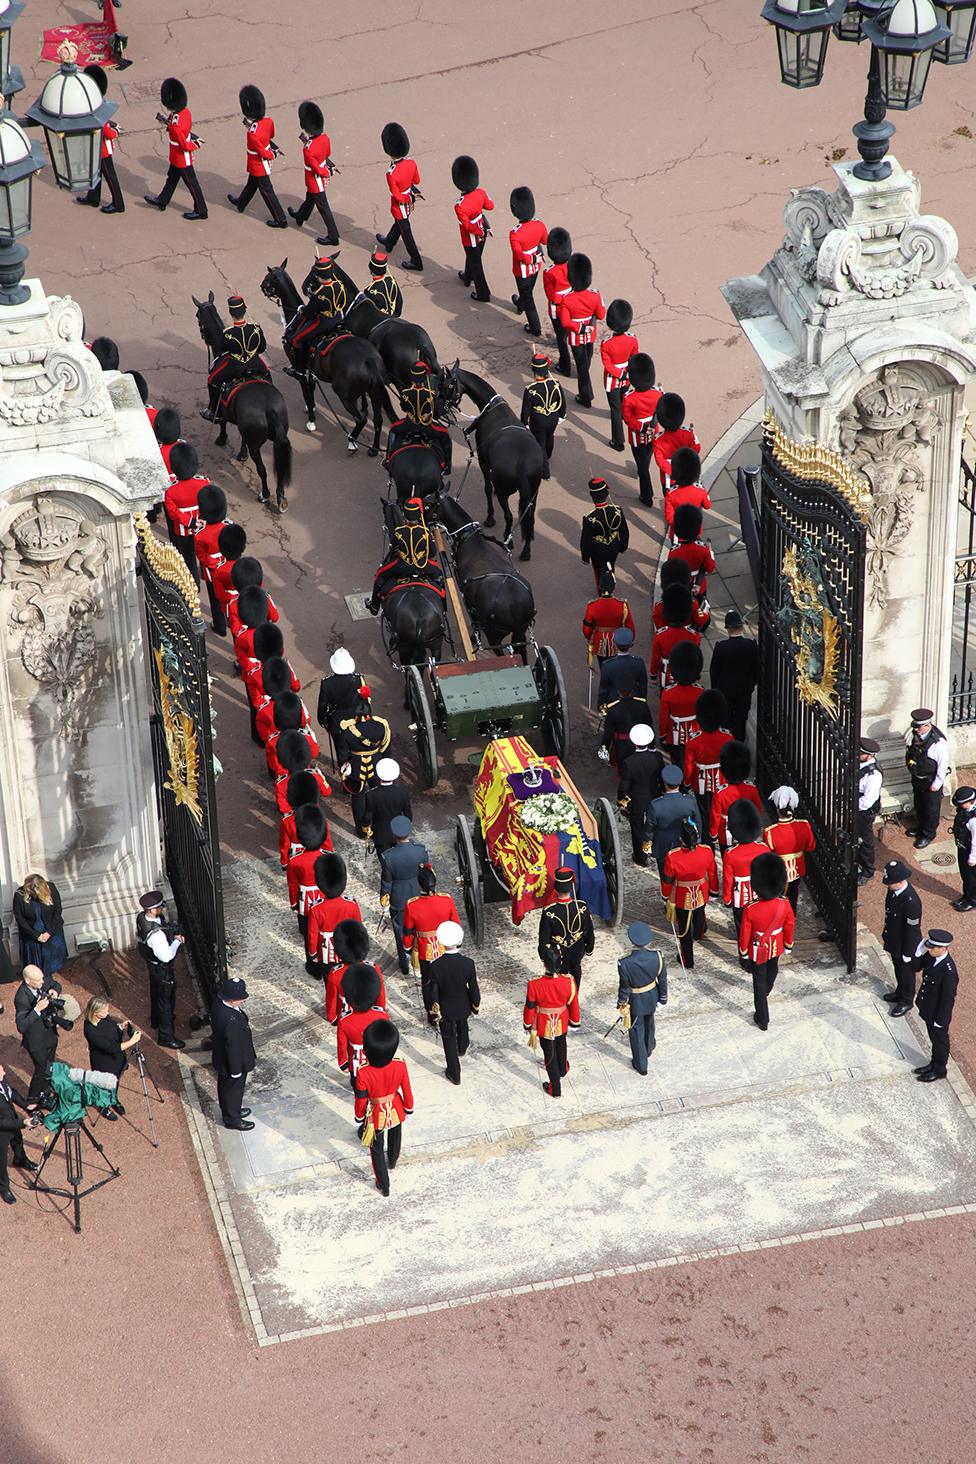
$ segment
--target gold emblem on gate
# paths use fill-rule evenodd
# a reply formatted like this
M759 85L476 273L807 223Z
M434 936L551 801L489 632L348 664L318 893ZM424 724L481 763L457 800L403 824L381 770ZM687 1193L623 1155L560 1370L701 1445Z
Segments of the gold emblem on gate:
M794 648L798 693L806 704L821 707L833 720L839 716L840 704L836 687L840 648L840 625L828 607L821 565L816 550L808 544L800 548L793 544L785 551L781 573L781 583L786 593L786 601L776 617L789 631Z
M202 824L202 811L199 789L199 746L195 724L181 704L175 687L165 668L162 650L158 647L154 651L159 685L163 732L169 763L169 772L164 784L165 789L172 793L178 806L184 806L198 822Z

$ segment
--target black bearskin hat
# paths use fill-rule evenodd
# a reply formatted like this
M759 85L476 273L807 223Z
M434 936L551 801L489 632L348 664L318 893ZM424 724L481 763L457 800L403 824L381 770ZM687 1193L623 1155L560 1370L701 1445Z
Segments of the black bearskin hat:
M347 963L365 960L370 948L370 939L367 929L361 921L348 917L338 923L333 933L333 944L335 953L341 961ZM320 859L339 859L337 855L322 855ZM319 888L325 889L319 881ZM316 860L316 869L320 861Z
M290 690L286 690L274 699L274 711L273 716L275 728L280 732L301 730L303 722L304 709L300 696Z
M279 697L285 693L291 691L291 682L292 672L289 663L283 658L279 656L273 656L264 660L262 671L262 681L265 694L273 698Z
M623 332L629 330L633 320L633 308L629 301L622 299L614 299L607 308L606 319L607 328L613 332Z
M108 81L106 73L102 67L97 65L92 64L84 67L84 74L90 77L95 83L103 97L106 95Z
M177 443L181 434L181 420L179 412L174 407L163 407L157 411L153 427L155 438L160 445L168 445Z
M763 825L759 811L754 803L748 798L739 798L732 803L726 814L727 824L734 840L739 843L757 842L761 837Z
M533 193L528 187L520 186L512 190L510 196L510 209L514 217L521 222L527 222L535 216L536 206Z
M701 674L703 663L703 656L700 646L692 641L681 641L671 651L668 668L670 674L679 686L692 686Z
M695 541L701 533L703 522L702 510L695 504L682 504L676 509L673 520L675 536L682 541Z
M250 628L255 628L268 620L268 597L264 590L256 586L248 586L240 591L238 598L238 615L244 625Z
M543 949L541 953L544 967L547 974L557 974L561 972L562 961L558 947L553 944L547 944Z
M283 635L277 623L267 621L256 627L253 639L254 656L262 663L272 658L282 656L284 650Z
M766 900L776 898L784 894L787 882L787 872L784 860L777 854L772 852L759 855L751 862L750 877L753 892L757 900Z
M327 836L327 823L325 815L320 806L316 804L304 804L295 809L294 816L297 839L307 849L321 848Z
M727 703L724 693L713 688L702 692L696 703L695 716L701 730L708 733L716 732L726 724L728 713Z
M306 804L315 804L319 802L321 797L321 789L319 783L314 774L307 770L303 770L292 774L288 778L286 786L286 795L289 807L293 809Z
M163 80L160 89L160 99L162 106L170 112L178 112L186 108L188 100L186 90L182 82L175 78L171 77Z
M120 366L120 356L117 344L110 338L106 336L98 336L91 343L91 351L98 361L103 370L118 370Z
M314 137L320 135L324 130L324 118L321 108L314 101L306 100L299 104L298 114L300 127L307 135Z
M198 512L206 524L213 525L221 522L226 518L227 510L227 501L224 492L214 484L207 484L201 488L198 498Z
M240 593L249 588L261 588L263 579L263 566L261 561L251 556L242 556L234 563L230 576L232 587Z
M148 383L145 377L141 372L133 370L128 373L131 377L139 394L141 402L145 407L148 403L149 397L149 392Z
M274 749L279 763L290 774L308 768L312 761L311 747L307 738L299 731L287 731L280 736Z
M700 835L698 827L693 818L689 817L683 820L679 829L679 834L681 845L684 849L693 849L697 847L700 841Z
M225 560L236 560L242 555L247 543L246 531L241 525L234 523L228 523L220 531L218 538L218 549Z
M654 363L651 357L645 353L639 352L630 357L627 367L628 376L632 387L638 391L650 390L654 385L655 372Z
M479 184L479 171L477 161L468 155L460 155L453 161L451 175L453 184L462 193L467 193L477 188Z
M327 852L318 856L314 865L314 875L317 887L327 899L338 898L344 894L347 883L347 871L345 863L341 856L332 852ZM295 777L310 777L310 774L302 773ZM362 959L355 955L343 959ZM357 921L339 923L358 925Z
M581 253L575 253L570 256L567 267L568 279L571 287L574 291L587 290L592 286L593 274L592 265L589 257Z
M701 474L701 460L699 454L690 447L680 447L675 452L671 460L671 475L672 485L676 487L688 486L698 482Z
M366 1058L371 1067L380 1068L389 1065L396 1053L399 1043L399 1032L395 1025L387 1018L379 1018L366 1027L363 1037L363 1044Z
M421 894L430 894L436 892L436 876L433 867L429 865L425 865L420 868L417 875L418 883Z
M349 965L341 979L342 994L350 1007L357 1012L364 1012L375 1006L379 998L381 986L379 973L374 965L360 961Z
M253 122L263 119L266 115L266 104L264 96L258 88L252 85L245 85L239 91L239 104L242 113L249 121Z
M724 745L720 751L719 759L720 769L728 784L741 784L748 779L751 769L751 753L746 744L738 741L732 741Z
M685 416L685 404L683 400L678 394L671 392L665 392L659 400L656 410L657 421L664 431L674 431L682 426Z
M680 585L690 590L692 577L691 567L685 559L667 559L660 567L660 577L662 592L675 585Z
M693 613L693 595L686 585L679 584L671 584L662 592L662 613L666 625L675 628L683 628L689 624Z
M177 441L173 446L170 453L170 467L172 475L179 481L190 478L195 475L199 466L199 460L197 452L193 445L184 441Z
M409 153L410 145L408 135L400 123L390 122L383 127L381 135L381 143L384 153L391 158L399 160Z
M569 231L559 225L549 231L546 247L546 252L554 264L565 264L572 254L572 241Z

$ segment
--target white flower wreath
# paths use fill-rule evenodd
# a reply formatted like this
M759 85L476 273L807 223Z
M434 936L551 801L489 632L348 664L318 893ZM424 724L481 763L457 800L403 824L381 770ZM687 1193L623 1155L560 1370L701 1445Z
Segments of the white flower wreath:
M523 825L544 834L552 834L562 832L570 833L579 825L579 814L574 800L565 793L552 793L533 796L522 803L520 812Z

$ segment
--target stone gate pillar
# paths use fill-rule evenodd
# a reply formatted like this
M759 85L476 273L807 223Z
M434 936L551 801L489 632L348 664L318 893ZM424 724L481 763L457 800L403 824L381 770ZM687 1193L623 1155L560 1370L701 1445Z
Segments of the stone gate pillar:
M920 183L892 158L891 177L876 183L857 179L849 162L834 167L839 186L832 193L816 187L795 190L784 210L785 240L760 274L727 282L722 292L760 359L767 406L791 436L833 446L853 461L870 485L863 695L863 729L881 740L892 774L903 768L901 739L914 706L929 704L943 727L948 710L953 584L965 388L976 373L976 295L956 263L958 241L951 223L920 212Z
M9 925L12 893L28 872L43 871L58 884L63 900L69 955L80 931L104 932L122 947L132 943L133 912L140 894L159 880L161 861L150 745L140 609L135 574L133 513L157 502L167 482L151 429L131 377L103 371L82 341L82 310L69 298L48 298L35 280L28 303L0 309L0 797L0 896L4 923Z

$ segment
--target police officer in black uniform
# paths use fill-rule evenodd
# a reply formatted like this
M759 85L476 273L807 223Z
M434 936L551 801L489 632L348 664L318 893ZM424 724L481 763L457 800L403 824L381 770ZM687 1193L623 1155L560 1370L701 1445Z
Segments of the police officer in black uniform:
M910 882L910 870L900 859L892 859L884 866L883 881L886 887L885 909L882 942L884 948L891 958L895 982L895 989L885 993L883 999L891 1004L893 1016L905 1016L911 1009L915 995L915 968L913 962L919 947L921 936L920 926L922 909L920 897Z
M949 759L948 744L944 733L934 724L932 710L920 707L911 713L912 726L906 750L906 764L911 775L916 824L914 845L915 849L924 849L934 840L938 827L944 782L948 772Z
M595 942L592 918L586 903L575 897L575 878L571 868L561 867L555 871L554 880L555 901L543 908L539 929L538 948L540 959L544 961L546 950L553 948L559 953L559 973L573 976L579 988L582 973L581 968L583 957L592 954Z
M136 923L137 948L148 969L150 989L150 1023L155 1030L159 1046L177 1049L185 1048L185 1042L175 1036L175 1013L176 991L175 959L186 940L182 933L169 931L163 924L164 896L159 890L144 894L140 900L141 910Z
M950 1051L949 1030L958 984L958 973L949 951L953 938L951 932L931 928L918 950L914 963L915 969L921 971L922 977L915 1004L925 1024L932 1047L932 1055L929 1064L915 1070L918 1080L926 1083L945 1078Z
M566 414L566 402L562 387L551 377L549 357L543 351L535 351L532 357L531 364L533 380L523 393L520 418L522 425L528 427L542 449L544 454L543 479L547 481L550 477L550 461L554 447L555 432L559 422Z
M655 1013L657 1006L667 1004L668 995L666 962L661 951L647 949L653 937L651 929L645 922L634 922L628 928L627 934L633 948L629 954L618 961L619 986L617 1004L628 1033L632 1055L632 1067L642 1075L647 1075L649 1058L656 1046Z
M218 997L211 1010L212 1058L217 1077L218 1098L222 1120L226 1128L244 1131L253 1129L255 1125L249 1118L251 1108L242 1107L248 1074L256 1067L256 1055L248 1019L240 1004L249 997L245 982L238 978L229 978L221 984Z
M398 318L402 315L403 301L402 291L396 279L390 275L388 267L388 254L383 250L378 248L373 251L369 261L369 271L372 281L362 292L363 297L369 300L381 311L392 318Z
M629 548L629 528L623 510L611 501L608 486L603 478L590 478L588 487L593 507L582 519L580 546L582 562L592 566L597 587L604 570L614 571L617 558Z
M726 639L717 643L713 651L709 669L710 686L724 693L728 710L728 727L736 741L744 742L746 738L746 727L754 691L759 679L759 654L757 641L745 636L742 617L738 610L727 611L725 618Z
M216 360L208 376L209 405L200 414L204 420L213 422L216 418L222 392L232 383L245 377L270 379L270 371L261 356L267 349L267 342L261 326L247 319L247 304L241 295L232 295L228 300L228 309L232 323L224 330L223 338L226 349Z
M665 764L664 757L654 745L654 735L650 724L639 722L630 729L629 738L633 752L619 765L620 773L617 794L617 805L630 824L633 862L640 867L647 867L648 860L643 848L648 812L653 801L663 796L665 790L662 776Z
M958 787L952 800L956 810L953 823L953 836L957 851L957 862L962 888L961 897L953 902L953 908L961 913L972 911L976 906L976 789L967 785Z

